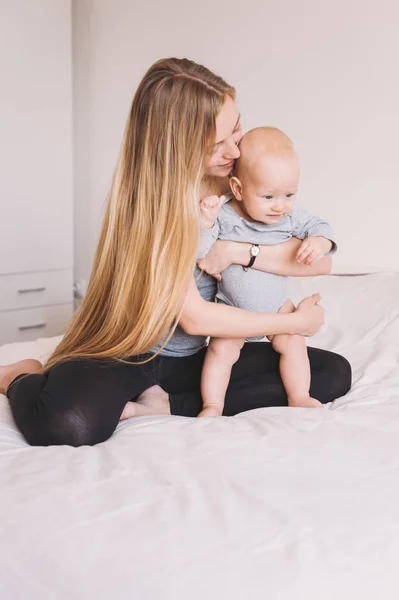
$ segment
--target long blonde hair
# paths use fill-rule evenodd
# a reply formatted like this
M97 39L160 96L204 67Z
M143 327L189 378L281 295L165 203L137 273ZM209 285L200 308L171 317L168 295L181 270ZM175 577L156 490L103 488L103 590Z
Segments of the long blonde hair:
M216 118L227 96L235 98L235 89L206 68L187 59L161 59L148 70L140 84L133 99L113 180L86 296L71 321L62 340L48 360L43 370L47 371L61 361L73 358L124 358L145 354L161 340L168 340L176 326L194 269L199 238L199 191L209 154L209 148L214 143Z

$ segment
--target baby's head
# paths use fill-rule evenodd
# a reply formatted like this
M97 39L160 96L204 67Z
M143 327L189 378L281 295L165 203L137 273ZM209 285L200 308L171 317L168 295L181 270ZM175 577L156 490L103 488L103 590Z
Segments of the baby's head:
M230 181L231 188L237 201L239 201L244 213L253 220L269 224L275 223L292 211L295 202L299 179L299 162L291 140L281 131L275 128L267 127L261 127L249 131L243 137L239 146L241 156L236 162L233 175Z

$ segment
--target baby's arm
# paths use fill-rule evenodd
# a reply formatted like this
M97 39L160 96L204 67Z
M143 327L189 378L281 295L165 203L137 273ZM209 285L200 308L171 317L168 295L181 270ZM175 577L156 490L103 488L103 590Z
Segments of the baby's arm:
M333 234L328 222L321 218L313 216L301 209L295 208L292 214L293 224L293 236L303 240L303 241L297 252L296 257L298 262L311 266L316 262L325 257L326 255L335 253L337 247L333 239Z
M201 227L204 229L211 229L214 225L216 221L219 214L221 208L226 200L224 196L213 195L205 198L200 201L201 221Z
M217 240L219 235L220 228L217 219L219 213L222 206L225 201L225 197L219 197L215 195L207 197L200 201L201 225L201 231L198 255L198 259L203 259L208 253ZM220 276L215 278L220 280Z
M201 230L200 240L198 254L198 259L201 259L206 256L212 246L214 245L218 238L219 232L219 225L217 219L220 209L224 202L224 197L210 196L200 201L200 210L201 216L200 220Z

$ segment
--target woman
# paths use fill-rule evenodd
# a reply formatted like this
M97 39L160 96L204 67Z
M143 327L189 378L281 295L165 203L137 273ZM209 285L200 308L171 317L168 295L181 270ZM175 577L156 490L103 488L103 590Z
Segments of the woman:
M158 413L197 416L201 409L200 376L205 350L205 336L247 337L279 333L313 335L323 324L323 311L316 296L303 301L302 311L287 315L254 313L205 301L199 294L193 277L199 240L199 198L228 191L228 175L239 152L241 133L234 89L209 70L186 59L163 59L152 66L143 78L134 97L112 186L86 297L71 322L62 340L44 367L37 361L22 361L0 368L0 391L7 392L15 422L31 445L69 444L75 446L102 442L111 436L121 418ZM226 415L264 406L286 405L286 396L278 371L278 357L269 343L246 344L233 371L225 405ZM347 393L351 382L350 366L343 357L310 348L309 355L312 372L311 395L325 403ZM313 268L295 264L296 241L292 240L283 247L263 248L256 262L256 268L291 275L314 275L330 271L329 258ZM223 246L219 244L208 259L207 270L215 275L230 262L247 265L250 257L248 244ZM178 325L200 345L185 356L171 356L156 344L165 345Z

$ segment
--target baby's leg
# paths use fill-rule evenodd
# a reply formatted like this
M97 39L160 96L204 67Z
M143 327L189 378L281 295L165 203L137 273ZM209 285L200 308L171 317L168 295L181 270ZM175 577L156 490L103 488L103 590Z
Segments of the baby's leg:
M241 349L245 341L244 339L211 338L203 365L201 380L201 393L203 401L203 409L198 416L200 417L209 416L218 416L222 415L223 411L226 391L229 383L232 367L239 358Z
M310 382L310 368L306 344L304 338L299 335L295 335L279 334L272 337L272 343L275 350L280 353L280 374L287 394L289 406L306 407L322 407L321 402L309 396ZM281 313L289 313L295 311L295 307L291 301L287 300L278 312Z

